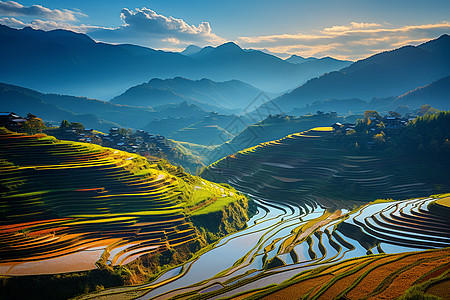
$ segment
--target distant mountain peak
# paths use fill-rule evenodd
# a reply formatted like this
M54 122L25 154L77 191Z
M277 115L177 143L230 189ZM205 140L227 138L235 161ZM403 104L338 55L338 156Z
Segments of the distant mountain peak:
M195 54L201 51L202 49L201 47L194 45L189 45L180 53L187 56L189 56Z
M192 57L198 59L196 58L210 57L211 54L214 57L221 56L234 55L238 55L247 52L244 50L239 46L233 42L228 42L223 44L216 47L207 46L203 48L199 51L190 55Z
M450 35L448 34L442 34L441 36L434 40L449 39L450 39Z
M450 46L450 37L448 34L444 34L437 38L424 43L416 47L418 48L433 52L437 54L441 55L445 57L448 57L448 53L447 51Z
M305 58L301 56L293 54L289 58L285 59L285 61L293 64L301 64L306 62L318 60L318 59L313 57Z
M240 52L244 50L234 42L228 42L216 47L216 50L221 50L234 51L238 51Z
M287 59L296 58L307 59L303 57L295 54L293 54Z
M37 30L41 31L43 31L38 29L38 30L33 29L31 26L27 26L23 28L20 30L26 32L39 31Z
M192 80L181 76L177 76L173 78L173 80L182 81L192 81Z

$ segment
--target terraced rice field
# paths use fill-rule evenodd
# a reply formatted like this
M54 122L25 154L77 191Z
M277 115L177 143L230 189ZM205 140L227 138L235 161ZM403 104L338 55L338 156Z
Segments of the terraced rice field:
M333 205L325 200L330 198L334 204L337 200L352 201L371 201L381 198L403 199L440 193L435 188L438 182L429 182L430 178L436 178L436 172L440 168L426 158L408 157L387 157L384 153L369 155L348 150L345 146L331 143L332 134L322 127L317 129L289 135L282 139L261 144L226 157L211 165L203 172L202 177L218 182L226 182L242 191L266 198L293 199L312 197L326 206Z
M359 299L372 293L375 288L384 293L384 289L378 288L388 271L393 272L398 271L398 278L405 277L408 281L399 288L396 282L382 283L401 294L425 272L430 272L449 265L448 251L416 252L423 250L450 246L450 233L448 220L436 218L435 223L427 226L428 222L425 218L437 217L429 207L433 207L436 198L424 198L400 201L371 203L353 212L341 211L331 213L317 206L299 206L255 198L260 211L248 223L248 228L223 239L212 249L195 260L182 267L170 271L154 282L142 286L108 290L86 297L105 298L120 294L123 299L133 299L140 295L137 299L163 299L192 297L196 299L215 299L243 294L243 298L259 295L255 299L270 293L267 300L279 294L282 299L292 298L288 295L305 295L309 293L311 298L331 299L345 292L353 299ZM418 234L411 230L410 221L418 216L425 230ZM362 284L350 292L347 288L365 276L369 277L372 285ZM375 234L369 230L367 224L380 217L380 228ZM279 289L288 286L286 291Z
M345 149L327 149L321 140L329 133L325 127L320 129L292 135L280 140L259 145L232 155L210 166L206 178L228 183L247 194L257 203L258 213L248 222L245 230L226 237L197 259L166 273L154 282L141 286L107 290L85 297L100 299L114 295L123 299L217 299L221 298L240 299L250 298L287 299L303 297L314 299L332 299L338 297L380 299L390 299L402 295L410 285L448 274L450 238L450 213L445 195L396 201L377 201L366 204L380 189L385 196L398 198L429 193L433 187L408 173L412 170L407 159L395 162L400 168L390 171L389 163L375 156L350 156ZM344 198L342 193L327 187L327 183L335 187L339 183L351 184L353 193ZM436 290L442 290L442 280L433 285Z
M137 155L89 144L60 141L43 135L29 136L1 130L0 138L0 275L23 275L52 274L95 269L100 261L109 265L124 265L145 254L152 254L193 242L199 238L192 224L186 217L190 214L203 214L204 202L215 205L213 209L220 210L224 205L243 198L236 191L184 173L169 165L150 164L145 158ZM166 168L174 168L169 173Z
M450 251L448 247L442 250L386 255L377 255L362 259L356 259L336 264L313 273L304 272L282 285L261 290L252 295L247 295L252 299L289 299L301 297L305 299L337 299L341 298L348 299L395 299L404 294L408 287L426 281L423 275L435 272L434 276L444 275L443 279L436 282L443 284L450 274L441 267L450 264ZM433 294L443 296L438 292L434 292L429 289L427 290ZM429 286L437 286L436 283Z

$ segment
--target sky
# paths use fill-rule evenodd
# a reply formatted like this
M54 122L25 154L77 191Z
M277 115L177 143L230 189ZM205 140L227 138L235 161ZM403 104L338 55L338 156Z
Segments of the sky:
M216 1L184 0L156 0L152 1L134 0L81 0L63 1L57 0L37 1L19 0L17 1L0 1L0 24L16 28L31 27L44 30L65 29L87 34L97 41L112 43L130 43L148 47L170 51L180 51L192 44L202 47L207 45L216 46L229 41L233 41L243 48L259 49L283 58L293 54L305 57L319 57L331 56L339 59L358 60L382 51L390 50L406 45L416 45L450 32L450 0L372 0L239 0Z

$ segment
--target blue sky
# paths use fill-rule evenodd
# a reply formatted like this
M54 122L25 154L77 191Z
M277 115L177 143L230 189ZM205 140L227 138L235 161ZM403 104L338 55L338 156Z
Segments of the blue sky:
M162 1L77 0L69 1L37 1L20 0L16 1L0 1L0 23L17 28L28 26L45 30L60 28L86 33L96 40L114 43L132 43L159 49L178 51L191 44L200 46L211 45L215 46L227 41L233 41L245 48L263 49L284 56L291 54L320 57L327 56L354 60L366 57L374 53L395 48L407 44L417 44L450 32L450 1L446 0L419 1L415 0L379 0L375 1L357 0L322 0L294 1L290 0L204 1L195 0L191 1L168 0Z

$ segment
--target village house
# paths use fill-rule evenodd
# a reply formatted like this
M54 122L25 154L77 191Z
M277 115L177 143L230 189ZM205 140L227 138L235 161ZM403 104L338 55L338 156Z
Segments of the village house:
M4 126L6 128L14 131L18 131L22 127L25 122L29 120L29 118L23 118L13 112L0 112L0 126ZM29 114L29 116L36 117L36 116Z

